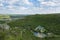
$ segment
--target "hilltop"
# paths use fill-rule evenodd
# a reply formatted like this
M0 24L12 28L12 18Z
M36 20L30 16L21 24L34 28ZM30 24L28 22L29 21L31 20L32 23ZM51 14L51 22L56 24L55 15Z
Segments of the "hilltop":
M58 35L60 35L60 14L48 14L48 15L45 14L45 15L39 15L39 14L36 14L36 15L29 15L25 17L24 19L19 19L19 20L13 21L9 23L9 25L14 28L14 27L18 27L23 30L23 29L27 29L27 31L23 34L23 36L26 36L26 37L23 37L23 40L40 40L39 38L34 37L31 33L29 29L31 28L31 29L35 29L37 26L40 25L44 27L47 29L47 32L51 32ZM59 40L59 38L56 39L55 38L51 38L51 40L54 40L55 39L55 40ZM27 37L30 37L28 39L26 39ZM49 39L46 39L46 40L49 40ZM31 38L31 37L33 37ZM28 32L28 33L27 33ZM26 33L26 34L25 33ZM27 34L28 34L28 35ZM25 38L25 39L24 38Z

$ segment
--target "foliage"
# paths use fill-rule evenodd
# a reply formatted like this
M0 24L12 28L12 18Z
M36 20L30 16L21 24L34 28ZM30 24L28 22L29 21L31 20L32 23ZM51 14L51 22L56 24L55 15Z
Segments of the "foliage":
M51 32L56 34L59 35L60 35L60 18L59 20L60 16L60 15L55 14L45 15L41 15L37 14L35 15L31 15L27 16L23 19L19 19L19 20L12 21L9 23L7 24L10 25L10 29L8 31L4 30L6 31L1 31L0 34L1 35L0 38L2 40L60 40L60 38L45 38L43 39L35 37L32 33L31 30L32 28L33 30L39 25L40 25L46 28L47 30L47 32ZM2 29L1 28L1 30L2 30Z

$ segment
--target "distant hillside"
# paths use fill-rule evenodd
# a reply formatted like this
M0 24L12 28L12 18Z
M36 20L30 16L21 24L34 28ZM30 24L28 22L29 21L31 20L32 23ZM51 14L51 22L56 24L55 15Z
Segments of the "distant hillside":
M23 15L17 14L13 14L9 16L12 18L20 18L28 15Z
M8 15L1 15L0 13L0 23L5 23L5 21L11 20L11 17Z
M34 36L29 29L33 29L34 30L38 25L40 25L46 28L45 29L47 29L47 32L51 32L55 34L60 35L60 14L49 14L47 15L45 14L45 15L39 15L39 14L36 14L36 15L28 15L28 16L25 16L25 18L24 19L19 19L14 21L14 20L7 24L10 25L11 28L12 28L12 31L13 31L12 34L10 35L10 39L8 39L8 40L13 39L13 40L17 39L17 40L40 40L40 38L38 38ZM46 39L41 39L41 40L60 40L60 38L46 38ZM16 35L15 35L15 31L16 31ZM15 30L14 28L16 28ZM25 30L24 32L23 30ZM22 34L21 34L22 31ZM20 30L20 31L19 31ZM11 32L10 32L11 33ZM14 36L13 36L14 35ZM7 40L7 39L6 40Z
M0 19L7 19L11 17L8 15L0 15Z

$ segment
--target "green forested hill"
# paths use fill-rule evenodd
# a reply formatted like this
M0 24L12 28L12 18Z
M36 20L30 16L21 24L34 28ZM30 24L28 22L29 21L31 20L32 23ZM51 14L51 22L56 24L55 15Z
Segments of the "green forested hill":
M24 29L26 29L27 31L26 30L24 34L23 32L23 40L40 40L40 38L37 38L32 35L29 29L28 31L28 29L32 28L33 29L39 25L40 25L46 28L47 30L47 32L51 32L56 34L59 35L60 35L60 14L56 15L58 14L54 14L44 15L35 14L37 15L31 15L27 16L23 19L18 20L10 22L9 25L14 28L14 27L18 27L23 30ZM41 39L44 40L60 40L60 38L48 38L46 39ZM20 37L20 36L19 35L19 37Z
M0 40L60 40L60 37L54 38L55 37L50 38L46 38L42 39L34 36L30 29L34 29L33 30L38 26L40 25L41 26L45 27L46 31L47 32L51 32L57 35L60 35L60 14L55 14L41 15L38 14L34 15L29 15L24 17L24 19L13 20L9 23L7 24L11 27L9 28L11 29L7 30L0 28ZM1 26L1 25L0 24L0 26Z
M0 15L0 19L5 19L3 18L8 19L11 17L8 15Z

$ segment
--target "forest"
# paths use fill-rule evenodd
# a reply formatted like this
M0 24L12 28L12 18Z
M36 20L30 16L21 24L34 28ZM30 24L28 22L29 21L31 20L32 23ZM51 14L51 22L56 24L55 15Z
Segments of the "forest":
M4 22L3 23L0 23L1 24L5 24L6 24L2 29L1 25L0 26L0 40L60 40L60 37L47 37L43 38L35 37L31 31L32 30L33 30L38 26L40 25L41 26L45 28L46 30L45 34L47 32L51 33L50 32L60 36L60 14L42 14L44 15L40 14L42 15L38 14L34 14L36 15L30 15L24 16L24 18L23 19L11 20L10 22L6 23L5 22L5 21L0 21L0 22ZM5 26L8 25L9 27L9 29L5 29ZM8 21L6 21L6 22L7 22Z

